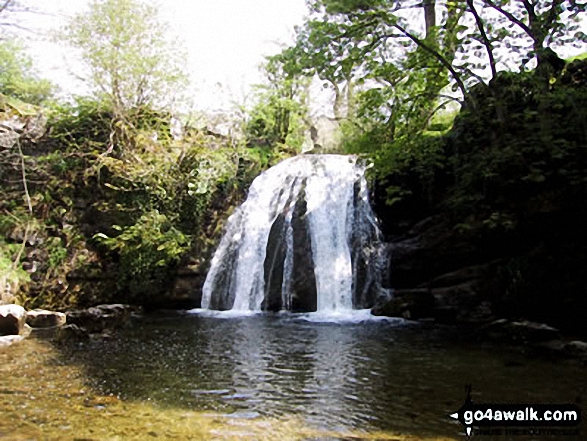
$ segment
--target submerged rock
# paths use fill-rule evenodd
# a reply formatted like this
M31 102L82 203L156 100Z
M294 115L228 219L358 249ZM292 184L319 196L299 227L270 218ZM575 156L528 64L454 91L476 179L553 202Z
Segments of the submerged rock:
M107 328L118 328L124 326L130 322L131 314L136 308L130 305L120 304L110 304L108 305L100 305L83 310L71 311L67 313L67 322L80 327L90 333L98 333Z
M18 335L23 332L26 321L26 310L21 306L14 304L9 304L7 305L0 305L0 335Z
M35 309L27 312L26 323L33 328L45 328L52 327L61 326L65 324L67 320L66 314L59 312L50 311L41 309Z
M73 341L77 342L84 341L89 339L89 335L88 331L81 327L77 325L73 324L69 324L58 328L55 337L56 341L61 343Z

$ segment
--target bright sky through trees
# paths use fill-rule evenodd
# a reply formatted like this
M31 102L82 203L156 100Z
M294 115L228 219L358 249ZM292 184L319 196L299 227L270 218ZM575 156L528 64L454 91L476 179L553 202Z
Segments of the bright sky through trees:
M280 52L281 45L293 42L294 26L302 23L306 10L304 0L175 0L154 2L159 8L162 19L168 23L170 32L184 41L188 52L187 66L193 83L195 108L203 110L211 110L229 107L232 101L242 102L245 96L250 94L250 85L263 80L258 68L263 61L263 56ZM21 21L25 27L40 31L38 35L25 32L32 57L43 76L58 84L65 94L83 92L84 84L72 77L71 72L78 72L82 69L76 52L62 44L51 43L42 33L63 26L71 16L84 11L88 2L84 0L55 0L48 2L37 0L26 0L26 4L42 12L41 14L22 14Z

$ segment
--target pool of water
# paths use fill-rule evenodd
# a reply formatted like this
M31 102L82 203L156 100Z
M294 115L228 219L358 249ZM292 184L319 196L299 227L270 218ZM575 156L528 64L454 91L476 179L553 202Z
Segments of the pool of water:
M479 402L522 403L579 402L587 393L585 367L575 363L538 357L478 342L452 329L387 320L321 321L310 315L207 316L200 314L149 315L134 320L130 327L83 342L56 344L50 339L34 338L0 352L0 409L13 417L14 425L0 423L0 439L76 439L77 435L69 432L86 431L82 439L139 439L146 438L207 439L364 439L461 439L462 427L447 416L463 405L466 384L473 386L473 399ZM120 434L108 425L119 420ZM177 427L186 426L183 432L173 432Z

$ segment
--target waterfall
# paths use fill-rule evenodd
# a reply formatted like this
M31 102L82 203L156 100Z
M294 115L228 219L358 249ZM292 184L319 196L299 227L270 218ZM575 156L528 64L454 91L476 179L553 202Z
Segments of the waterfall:
M300 155L283 161L260 175L252 182L247 199L228 219L224 234L212 260L210 269L203 287L202 309L249 311L289 311L334 314L371 307L379 294L383 263L381 258L380 233L368 200L368 191L364 174L366 167L357 163L357 157L340 155Z

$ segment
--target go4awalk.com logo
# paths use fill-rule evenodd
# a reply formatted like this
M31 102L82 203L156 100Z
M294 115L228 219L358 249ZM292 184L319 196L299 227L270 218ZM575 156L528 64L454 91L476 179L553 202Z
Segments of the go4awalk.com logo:
M465 427L465 434L469 437L474 433L484 434L483 429L504 428L499 430L489 432L492 434L517 435L541 434L562 435L566 434L573 435L579 434L577 427L581 420L581 410L575 404L484 404L472 402L471 394L472 386L466 386L467 396L463 405L459 410L448 416L459 421ZM519 428L533 428L530 430L523 430Z

